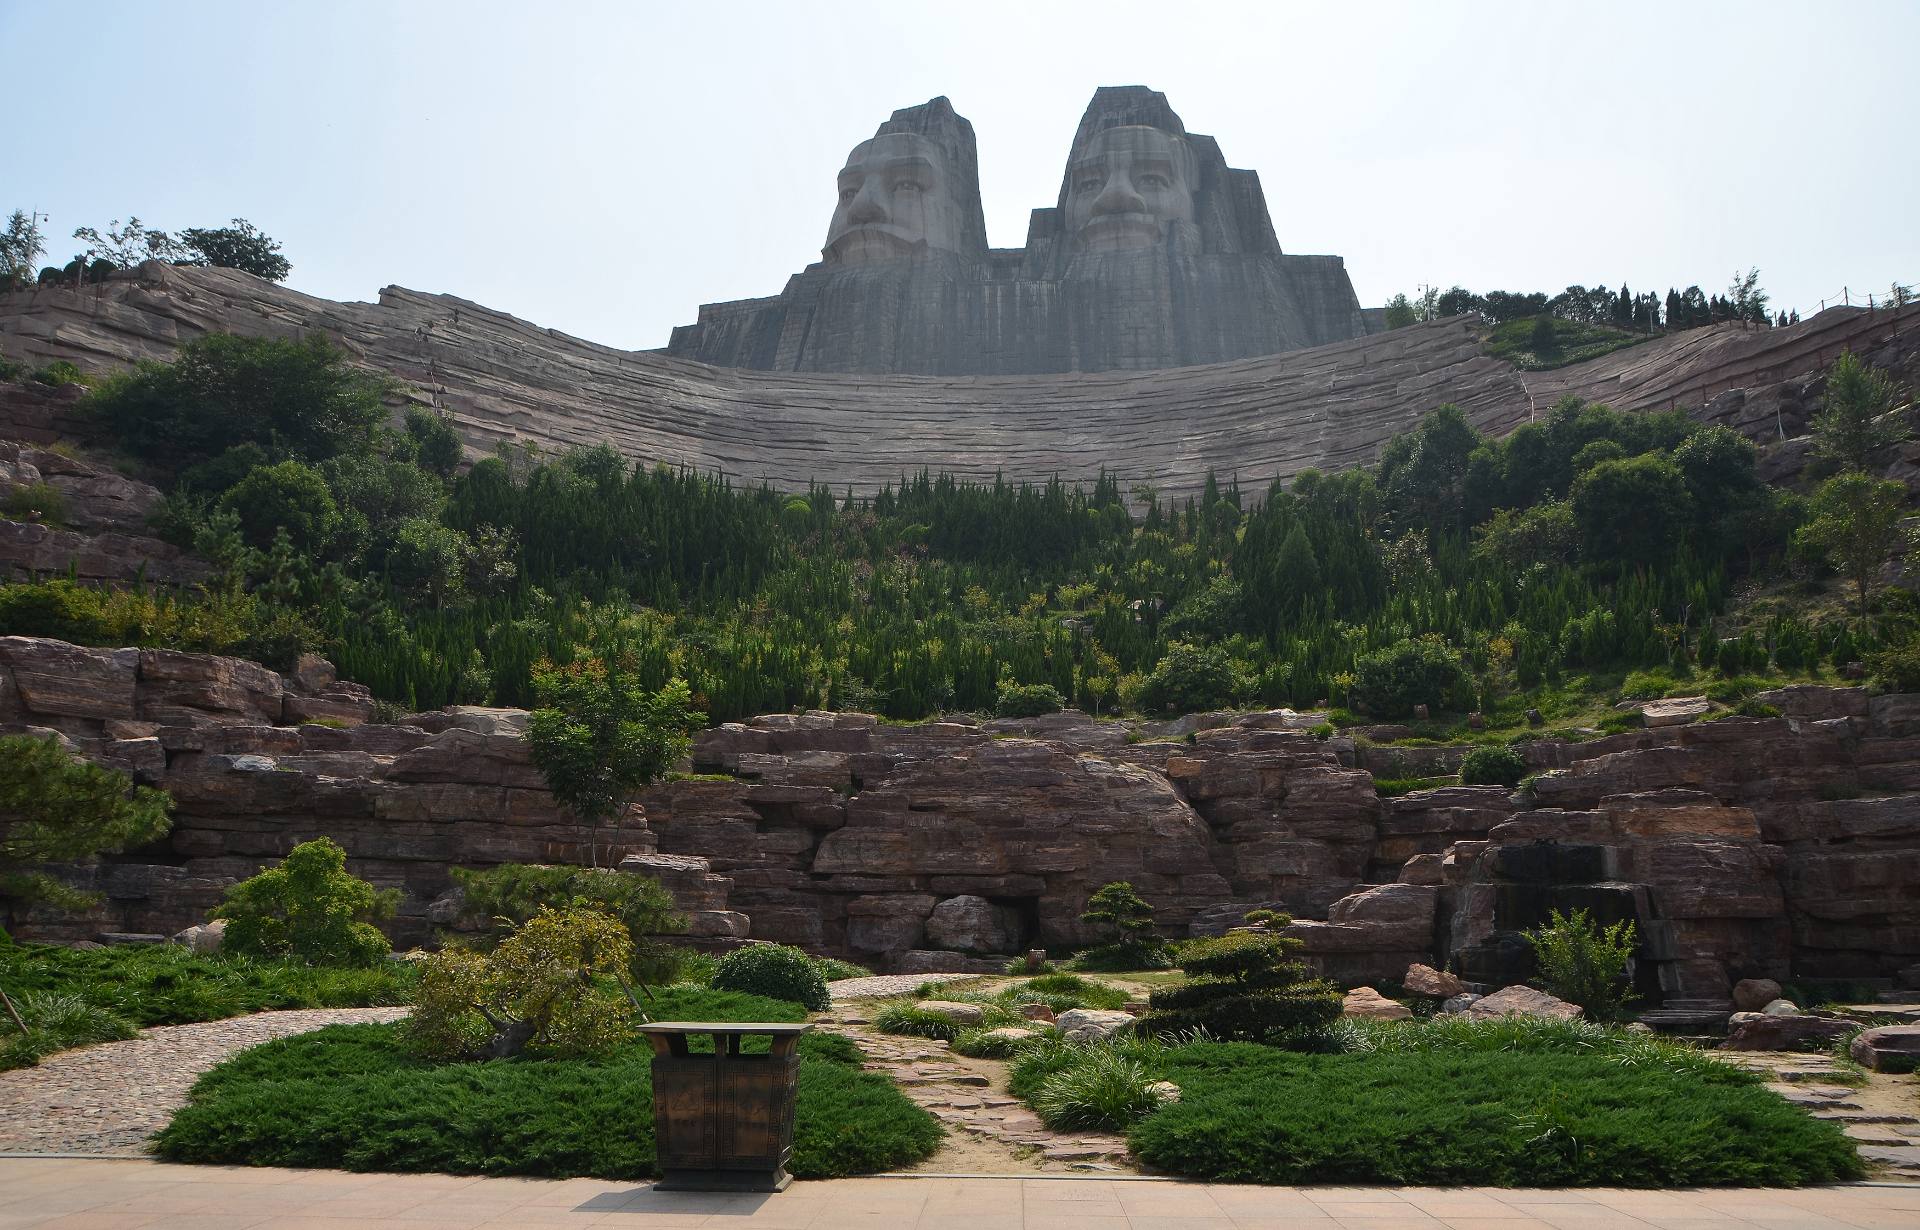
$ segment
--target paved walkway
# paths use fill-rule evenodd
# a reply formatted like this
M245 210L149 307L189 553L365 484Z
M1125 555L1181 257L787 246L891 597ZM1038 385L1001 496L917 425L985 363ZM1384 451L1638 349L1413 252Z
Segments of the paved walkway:
M551 1181L180 1166L121 1159L0 1159L0 1230L374 1230L463 1230L467 1227L626 1227L636 1230L728 1227L743 1230L1250 1230L1429 1227L1439 1230L1641 1230L1909 1230L1920 1227L1920 1187L1859 1186L1798 1190L1711 1190L1672 1192L1467 1189L1267 1188L1095 1179L981 1178L900 1178L801 1182L776 1197L657 1193L647 1185L589 1180Z
M407 1013L403 1007L275 1011L195 1024L149 1028L133 1039L84 1047L48 1057L34 1067L0 1073L0 1153L77 1153L140 1156L148 1137L167 1125L199 1075L240 1051L274 1039L342 1023L395 1020Z

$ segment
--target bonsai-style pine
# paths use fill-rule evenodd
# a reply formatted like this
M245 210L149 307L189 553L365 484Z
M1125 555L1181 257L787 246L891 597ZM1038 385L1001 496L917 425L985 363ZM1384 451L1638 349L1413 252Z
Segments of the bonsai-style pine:
M1238 932L1221 937L1191 941L1180 950L1180 966L1190 977L1184 985L1152 991L1149 998L1150 1011L1142 1021L1142 1031L1163 1034L1202 1029L1215 1040L1275 1041L1277 1035L1320 1028L1332 1022L1342 1012L1339 993L1330 983L1310 977L1304 965L1287 959L1302 946L1298 940L1271 933ZM1289 920L1282 914L1270 926L1285 926Z
M1090 896L1080 920L1102 928L1104 942L1101 946L1081 955L1074 963L1077 968L1093 970L1114 970L1164 968L1169 965L1165 944L1154 931L1152 906L1140 897L1129 881L1107 883Z

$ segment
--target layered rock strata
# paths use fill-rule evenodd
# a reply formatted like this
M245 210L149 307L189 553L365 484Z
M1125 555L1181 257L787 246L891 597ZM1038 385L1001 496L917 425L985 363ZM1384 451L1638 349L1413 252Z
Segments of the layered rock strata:
M1182 369L1001 377L890 376L732 370L584 342L457 298L388 287L374 303L331 303L230 270L176 268L151 262L97 286L0 294L0 351L35 364L65 358L88 370L115 370L143 358L168 358L182 341L210 331L272 336L327 335L366 365L400 377L418 402L446 412L476 456L508 441L553 449L607 443L636 460L686 466L793 489L815 480L863 494L925 469L973 478L1092 483L1104 472L1177 498L1199 493L1209 472L1236 475L1249 491L1310 467L1331 470L1371 461L1385 442L1438 404L1453 402L1482 430L1502 435L1571 394L1631 411L1685 406L1769 444L1801 436L1818 394L1820 370L1847 347L1891 370L1910 373L1920 362L1920 304L1894 313L1835 308L1787 329L1701 328L1549 372L1526 373L1482 353L1483 327L1464 317L1279 355Z

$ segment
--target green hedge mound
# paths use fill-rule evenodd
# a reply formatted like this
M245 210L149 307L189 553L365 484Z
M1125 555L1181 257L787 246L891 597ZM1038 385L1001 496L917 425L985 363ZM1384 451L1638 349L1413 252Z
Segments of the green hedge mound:
M155 1141L160 1155L172 1161L412 1172L643 1179L655 1174L649 1047L634 1044L603 1060L522 1059L473 1063L431 1063L405 1050L394 1025L374 1024L334 1027L257 1047L211 1070L194 1086L189 1102ZM792 1174L806 1179L870 1173L907 1166L931 1154L943 1134L936 1120L906 1099L884 1076L860 1070L858 1051L842 1037L809 1034L802 1038ZM655 1019L796 1020L804 1016L796 1004L747 995L671 988L649 1007Z
M1734 1068L1722 1073L1658 1065L1630 1066L1597 1054L1443 1051L1308 1056L1246 1044L1197 1044L1165 1052L1160 1073L1182 1087L1181 1100L1146 1117L1128 1135L1133 1152L1154 1169L1213 1180L1278 1184L1351 1184L1674 1187L1700 1185L1788 1186L1858 1178L1864 1172L1855 1148L1837 1125L1810 1118Z

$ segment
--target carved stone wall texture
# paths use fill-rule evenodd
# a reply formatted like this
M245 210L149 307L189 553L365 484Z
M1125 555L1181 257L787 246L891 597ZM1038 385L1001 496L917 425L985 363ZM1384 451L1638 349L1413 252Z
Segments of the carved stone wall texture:
M697 322L675 330L667 353L720 366L789 371L991 375L1179 367L1257 356L1364 336L1370 331L1340 257L1282 254L1256 172L1229 168L1214 138L1190 133L1162 95L1138 85L1097 90L1072 140L1058 203L1032 212L1025 248L990 250L986 245L973 130L944 97L899 111L850 154L821 261L793 276L778 297L702 305Z
M98 286L0 294L0 353L36 364L63 358L95 371L171 355L181 342L210 331L287 336L318 332L337 340L360 362L408 382L417 400L445 411L476 456L507 440L553 449L607 443L636 460L688 466L791 489L815 480L863 494L924 469L980 479L1093 481L1104 471L1178 497L1199 492L1209 471L1236 476L1251 491L1307 468L1335 469L1371 461L1386 441L1438 404L1455 402L1480 430L1502 435L1571 394L1631 411L1685 406L1767 443L1803 434L1820 369L1848 347L1886 366L1913 366L1920 347L1920 304L1895 312L1835 308L1788 329L1699 328L1550 372L1525 373L1482 353L1482 327L1466 316L1312 349L1201 367L1008 377L874 376L727 369L588 343L455 298L389 287L375 304L320 300L232 270L179 268L150 263Z

